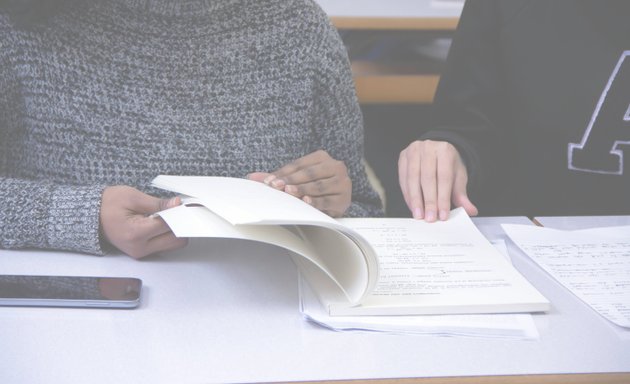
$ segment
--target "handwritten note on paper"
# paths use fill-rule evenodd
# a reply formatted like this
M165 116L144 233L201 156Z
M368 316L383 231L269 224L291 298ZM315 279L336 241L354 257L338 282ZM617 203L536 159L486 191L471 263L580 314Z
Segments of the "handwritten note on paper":
M565 231L539 227L503 224L503 228L510 237L525 253L558 281L603 316L619 326L630 328L630 226L609 227L572 231Z

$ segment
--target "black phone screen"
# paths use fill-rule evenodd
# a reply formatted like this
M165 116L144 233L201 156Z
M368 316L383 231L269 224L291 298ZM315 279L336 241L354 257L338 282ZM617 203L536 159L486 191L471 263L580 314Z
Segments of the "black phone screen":
M58 300L131 301L139 299L141 288L141 282L138 278L116 277L92 277L70 276L43 276L21 275L0 275L0 299L27 299Z

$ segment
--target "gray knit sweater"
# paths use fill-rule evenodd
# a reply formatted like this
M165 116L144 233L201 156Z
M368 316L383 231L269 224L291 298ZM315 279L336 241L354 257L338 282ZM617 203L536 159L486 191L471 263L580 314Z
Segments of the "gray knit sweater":
M354 91L345 50L336 32L318 6L307 0L206 0L180 1L158 0L86 1L34 28L17 27L9 16L0 15L0 248L36 247L103 254L103 247L99 238L99 211L102 189L108 185L130 185L157 196L162 193L147 186L157 174L243 176L254 171L271 171L320 148L346 163L353 183L353 201L347 216L372 216L382 214L379 198L369 185L361 163L363 147L362 119Z

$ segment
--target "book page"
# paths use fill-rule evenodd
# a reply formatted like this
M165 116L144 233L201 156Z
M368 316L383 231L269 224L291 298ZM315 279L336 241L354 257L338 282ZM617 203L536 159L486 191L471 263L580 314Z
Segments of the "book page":
M404 334L416 334L462 336L489 338L499 338L525 340L534 340L540 337L531 314L485 314L451 315L367 316L330 316L324 309L308 284L301 275L298 282L299 288L299 300L300 310L306 319L327 328L339 331L353 331L360 330Z
M330 316L326 311L309 285L300 274L298 282L300 311L307 320L336 331L349 331L362 330L392 333L444 335L532 340L538 338L539 334L531 314L518 313L514 314L476 314L450 315L368 316ZM511 263L506 243L503 239L495 239L491 243L501 254L505 259Z
M354 242L342 233L325 228L305 226L301 229L295 226L267 225L232 225L203 206L196 205L192 206L181 205L158 213L177 237L204 237L227 238L261 242L275 245L290 251L299 256L293 258L296 263L318 288L324 296L355 304L365 297L370 287L368 265L363 254ZM303 233L307 233L309 237L303 237Z
M334 304L329 305L330 314L364 315L395 314L443 314L468 313L528 312L549 310L549 303L490 243L478 230L463 209L455 209L448 221L432 223L411 219L341 219L342 223L353 228L367 238L377 252L379 260L379 280L375 289L359 306L350 308Z
M196 198L203 205L213 212L234 225L241 224L309 224L338 227L338 223L334 219L296 197L270 187L262 183L244 179L224 177L189 176L176 176L160 175L151 182L153 186Z
M237 178L202 176L174 176L160 175L152 181L153 186L185 195L184 204L201 205L204 209L196 211L179 210L168 217L162 216L177 235L183 237L200 236L217 237L216 233L231 233L233 237L243 237L284 247L306 258L332 279L343 291L350 303L355 304L363 299L374 287L378 278L378 264L375 251L361 235L303 201L295 197L259 182ZM281 226L294 228L297 238L275 235ZM319 274L317 270L305 265L309 272L304 274L310 279ZM326 297L334 293L330 290L326 290ZM223 222L218 228L218 219ZM175 227L181 228L176 233Z
M503 228L513 241L536 263L579 298L608 320L622 327L630 328L630 226L606 227L582 230L568 231L532 226L508 225L504 224Z

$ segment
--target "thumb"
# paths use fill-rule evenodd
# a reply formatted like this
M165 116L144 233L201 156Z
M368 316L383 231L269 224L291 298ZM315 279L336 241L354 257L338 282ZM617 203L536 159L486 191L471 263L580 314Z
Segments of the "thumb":
M454 186L452 197L453 204L457 207L463 207L469 216L475 216L478 214L478 210L476 206L472 203L468 197L466 187L467 182L466 178L458 178Z
M156 212L164 210L175 207L181 205L181 198L178 196L168 199L160 199L159 198L157 207Z
M478 214L478 210L476 206L470 201L466 194L462 195L460 195L456 200L455 205L463 207L469 216L477 216Z

